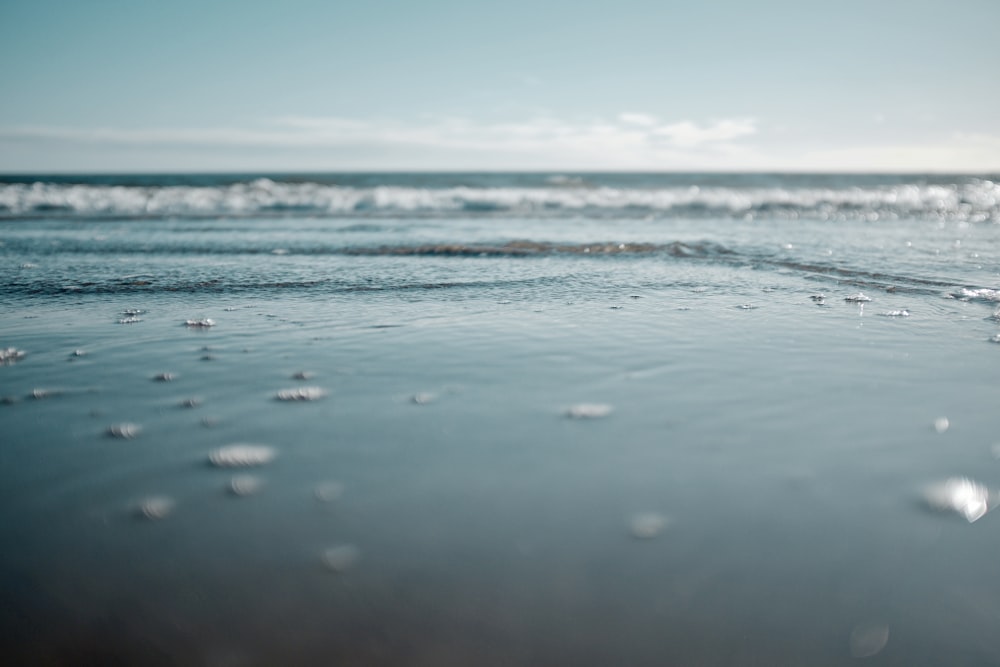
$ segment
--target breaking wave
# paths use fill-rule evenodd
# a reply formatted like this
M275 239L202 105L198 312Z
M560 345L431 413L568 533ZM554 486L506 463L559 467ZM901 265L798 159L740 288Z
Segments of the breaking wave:
M60 218L341 217L484 215L527 216L624 216L841 219L862 220L929 218L975 222L1000 222L1000 184L986 178L962 178L949 182L910 182L870 183L860 179L855 184L837 185L809 182L802 186L776 185L677 185L639 187L571 180L554 182L550 178L528 185L433 185L383 184L365 185L302 181L277 181L266 178L208 184L110 184L90 182L73 183L44 181L0 183L0 219Z

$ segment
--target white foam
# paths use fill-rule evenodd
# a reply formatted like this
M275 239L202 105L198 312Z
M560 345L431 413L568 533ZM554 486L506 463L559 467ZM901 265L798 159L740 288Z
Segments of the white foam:
M0 348L0 365L7 365L15 363L21 360L26 356L26 352L13 347L8 347L6 348Z
M351 544L345 544L336 546L325 550L322 556L322 562L328 569L334 572L341 573L346 571L353 567L361 558L361 552L359 548Z
M151 520L160 520L165 518L171 514L175 506L175 502L170 498L163 496L156 496L147 498L141 501L137 509L137 513L140 518Z
M216 467L226 468L259 466L269 463L276 457L277 453L272 447L264 445L238 443L220 448L213 451L209 454L209 462Z
M299 387L297 388L285 389L277 392L276 399L282 401L312 401L320 399L324 397L328 394L327 390L320 387Z
M123 439L131 439L138 436L141 431L141 426L133 423L121 423L109 426L106 432L112 437Z
M613 412L613 406L606 404L577 404L569 408L566 412L567 416L574 419L593 419L606 417Z
M661 514L653 512L643 512L633 516L629 522L631 535L637 539L651 539L659 535L667 526L669 522L668 518Z
M924 497L929 506L933 509L941 511L950 511L960 514L970 523L977 521L991 509L992 496L989 490L983 485L965 477L952 477L942 482L931 485L925 490Z
M587 187L580 183L556 180L543 187L458 187L424 188L401 186L352 187L314 183L290 183L261 180L217 186L120 186L43 183L0 184L0 218L40 215L171 217L238 216L267 214L326 215L355 215L369 213L434 212L490 212L539 213L595 211L642 211L691 214L719 213L742 217L798 217L805 214L824 219L848 218L866 220L905 216L922 216L971 221L1000 220L1000 185L984 179L952 184L923 184L913 183L851 187L702 187L681 185L665 187Z

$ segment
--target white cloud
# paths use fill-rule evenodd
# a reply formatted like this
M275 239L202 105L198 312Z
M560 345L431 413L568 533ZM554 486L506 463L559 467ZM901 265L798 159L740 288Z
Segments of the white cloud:
M327 149L337 151L341 162L350 162L346 155L360 156L373 150L385 155L386 167L392 168L393 153L419 148L427 151L426 159L433 162L436 154L461 155L462 162L489 169L495 161L499 168L568 168L685 168L701 165L700 156L689 149L711 145L716 152L725 152L729 141L756 131L752 120L726 120L702 127L690 122L660 126L652 115L630 112L610 121L599 118L566 120L547 115L510 122L484 122L458 117L437 117L408 122L330 117L282 116L253 127L124 129L27 126L0 129L0 138L98 145L224 148L256 148L313 151Z
M57 170L83 163L88 170L143 169L198 169L211 164L214 169L419 170L479 169L532 170L683 170L894 171L1000 171L1000 136L962 134L901 145L857 145L835 138L818 137L807 143L772 129L762 132L753 118L731 118L699 123L688 120L663 123L648 113L624 112L611 119L595 117L565 119L546 114L507 122L486 122L463 117L433 116L407 121L287 115L240 127L186 128L86 128L31 126L0 128L0 170Z
M657 121L656 117L644 113L628 112L622 112L618 117L620 121L627 124L631 124L648 127L656 125L658 121Z
M687 121L657 127L652 131L658 136L667 137L678 146L695 146L707 143L728 141L757 133L755 122L750 119L731 119L718 121L706 127L700 127L693 122Z

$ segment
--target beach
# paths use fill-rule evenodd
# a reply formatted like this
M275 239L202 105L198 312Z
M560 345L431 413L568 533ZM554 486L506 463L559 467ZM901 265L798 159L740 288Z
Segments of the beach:
M987 665L1000 663L1000 578L995 577L1000 489L1000 180L995 176L824 176L653 174L248 175L0 178L0 349L9 350L0 369L0 472L4 650L17 664L762 665Z

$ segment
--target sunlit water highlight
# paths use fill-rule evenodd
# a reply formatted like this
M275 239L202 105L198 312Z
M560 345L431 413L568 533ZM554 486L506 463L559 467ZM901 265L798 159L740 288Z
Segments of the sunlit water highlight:
M643 176L588 177L569 188L540 175L455 178L428 175L352 181L162 183L22 183L0 222L0 495L3 643L12 664L741 665L1000 665L997 500L1000 491L1000 324L1000 225L993 177L958 179L754 177L656 183ZM330 188L354 188L374 204L319 214L313 209ZM669 208L636 203L665 201L683 191L691 202ZM267 189L284 208L262 209ZM723 188L725 204L700 202ZM611 188L630 194L606 207ZM403 195L430 203L406 209Z

